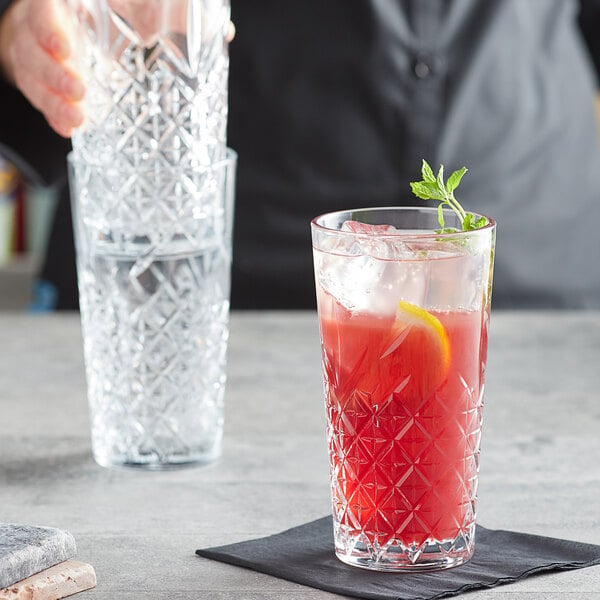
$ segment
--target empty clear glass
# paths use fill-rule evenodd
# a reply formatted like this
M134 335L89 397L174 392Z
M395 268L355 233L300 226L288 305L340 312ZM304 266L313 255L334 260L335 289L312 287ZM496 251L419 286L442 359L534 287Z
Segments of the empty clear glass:
M236 157L231 150L225 159L207 167L169 167L133 168L129 165L100 166L70 155L70 172L82 324L94 458L103 466L133 466L158 469L210 461L220 455L223 424L223 404L228 327L234 180Z
M178 165L187 168L209 165L225 158L226 148L228 53L226 37L230 14L229 0L68 0L74 17L73 24L78 44L75 56L86 87L84 106L87 121L73 136L74 153L78 159L91 163L139 166L148 163L156 163L163 167Z

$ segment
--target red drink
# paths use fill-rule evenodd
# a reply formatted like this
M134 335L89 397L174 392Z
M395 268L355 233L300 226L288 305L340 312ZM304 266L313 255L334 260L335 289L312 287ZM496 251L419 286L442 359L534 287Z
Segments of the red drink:
M378 208L329 213L312 221L314 263L321 334L336 555L345 563L377 570L432 570L460 565L471 557L474 549L475 517L483 393L494 242L494 225L474 231L460 231L456 220L450 233L438 233L439 215L436 209Z
M419 547L429 540L453 540L473 523L480 435L480 416L486 341L486 322L481 311L429 312L402 302L397 317L381 317L367 313L353 313L332 301L333 314L321 314L321 328L325 373L334 505L339 517L339 524L350 536L362 531L370 542L380 546L398 542L409 549Z

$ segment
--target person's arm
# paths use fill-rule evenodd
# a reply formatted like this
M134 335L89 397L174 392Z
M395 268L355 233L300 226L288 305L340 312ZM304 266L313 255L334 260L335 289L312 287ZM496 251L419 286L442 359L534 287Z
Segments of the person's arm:
M66 23L60 0L15 0L7 7L7 2L3 0L0 8L6 8L0 15L0 71L3 77L18 88L35 108L41 112L54 130L64 137L69 137L73 129L83 122L83 114L78 105L84 94L84 89L80 79L68 64L71 48L67 33L62 23Z

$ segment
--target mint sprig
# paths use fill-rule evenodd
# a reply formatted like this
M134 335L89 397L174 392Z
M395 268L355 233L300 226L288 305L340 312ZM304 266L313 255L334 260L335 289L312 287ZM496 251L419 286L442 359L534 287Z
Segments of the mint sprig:
M453 194L467 170L466 166L453 172L444 183L444 166L441 164L436 176L428 163L423 159L422 166L422 181L409 183L414 194L421 199L439 201L438 210L438 221L441 227L435 233L454 233L459 231L455 228L445 227L443 209L446 206L453 210L458 217L461 224L462 231L469 231L478 229L488 224L488 218L466 212Z

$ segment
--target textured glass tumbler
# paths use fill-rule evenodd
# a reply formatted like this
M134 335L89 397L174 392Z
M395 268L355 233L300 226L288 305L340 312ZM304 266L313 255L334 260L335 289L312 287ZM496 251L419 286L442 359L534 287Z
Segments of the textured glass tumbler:
M344 563L381 571L424 571L458 566L470 558L474 550L475 516L481 432L483 394L495 234L494 221L478 231L439 234L437 209L385 208L348 211L320 216L311 223L322 352L336 554ZM454 213L445 213L446 227L461 227Z
M73 136L73 151L80 160L104 164L142 165L149 162L167 166L199 167L224 159L226 151L228 56L227 34L230 14L229 0L68 0L73 18L74 38L77 42L76 60L86 88L84 103L86 122Z
M147 171L120 166L100 167L69 156L70 176L84 350L94 458L101 465L162 469L211 461L221 453L230 288L232 226L236 156L231 150L225 160L203 169L153 168Z

